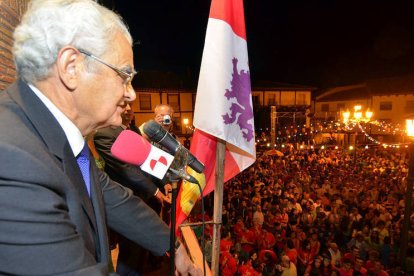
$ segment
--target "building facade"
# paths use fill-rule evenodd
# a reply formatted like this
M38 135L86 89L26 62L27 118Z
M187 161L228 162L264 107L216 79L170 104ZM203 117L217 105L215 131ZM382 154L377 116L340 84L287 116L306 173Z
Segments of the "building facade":
M136 89L137 97L132 106L135 116L135 121L136 125L140 125L145 122L154 118L154 109L158 104L167 103L173 107L174 111L173 119L176 133L181 134L186 134L193 123L194 110L196 95L196 90L187 89ZM278 113L283 114L291 114L290 119L305 117L306 108L311 105L311 93L315 88L302 86L282 85L274 86L252 88L252 93L253 107L255 114L255 122L256 128L265 127L270 127L270 106L275 106ZM187 126L183 122L188 122Z
M341 112L349 110L352 111L355 105L361 105L363 111L368 109L374 113L374 120L396 124L403 124L407 116L414 113L414 75L409 75L398 77L369 80L360 84L337 87L331 89L327 89L314 100L314 110L315 118L322 120L332 120L341 121Z
M29 0L0 0L0 91L4 89L16 80L16 72L12 56L13 34L15 28L18 24L22 15L26 10L28 5Z

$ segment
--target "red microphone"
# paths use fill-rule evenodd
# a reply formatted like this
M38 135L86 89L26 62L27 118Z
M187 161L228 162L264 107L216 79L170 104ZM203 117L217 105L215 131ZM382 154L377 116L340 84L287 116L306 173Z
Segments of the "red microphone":
M113 144L111 148L111 152L114 157L125 163L138 166L144 171L162 180L168 169L169 170L180 177L192 183L198 183L197 179L186 173L185 168L175 169L169 168L175 157L149 143L144 137L130 130L123 130Z
M158 148L149 143L144 137L130 130L123 130L112 145L111 152L113 156L123 162L133 165L140 166L142 170L160 179L163 178L170 166L174 158L173 156Z

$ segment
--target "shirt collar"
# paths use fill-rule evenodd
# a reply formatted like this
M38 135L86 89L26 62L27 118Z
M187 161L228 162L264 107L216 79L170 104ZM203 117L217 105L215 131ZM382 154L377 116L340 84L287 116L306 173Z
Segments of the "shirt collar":
M77 156L82 150L84 146L85 141L80 131L72 121L65 115L38 89L32 84L28 84L28 85L36 95L41 100L56 119L62 128L68 140L70 146L73 152L74 156Z

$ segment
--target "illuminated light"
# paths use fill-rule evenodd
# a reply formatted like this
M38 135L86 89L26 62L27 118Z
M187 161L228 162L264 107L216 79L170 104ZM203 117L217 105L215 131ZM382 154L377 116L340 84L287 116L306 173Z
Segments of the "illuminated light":
M362 105L355 105L354 108L355 113L356 112L360 111L362 107L360 106Z
M321 147L322 150L326 148L325 147L323 144Z
M183 122L186 127L189 123L189 119L188 118L185 118L184 117Z
M362 112L354 112L354 117L356 120L360 120L362 117Z
M396 145L396 148L400 148L400 145Z
M337 146L335 146L336 151L339 147Z
M353 150L355 148L352 146L353 145L349 146L349 150Z
M405 145L405 148L408 148L408 145Z
M414 120L412 119L407 119L406 122L406 130L407 136L412 137L414 137Z
M345 111L347 112L343 112L343 115L342 113L344 123L347 123L349 121L350 113L349 111Z
M305 147L302 145L300 145L300 149L303 149Z
M310 148L313 149L314 149L314 146L312 144Z
M284 148L285 148L285 145L283 143L281 147Z
M267 143L267 147L270 147L270 143Z
M366 144L365 149L369 149L369 146L367 145Z
M383 147L386 148L389 146L387 144L383 144Z

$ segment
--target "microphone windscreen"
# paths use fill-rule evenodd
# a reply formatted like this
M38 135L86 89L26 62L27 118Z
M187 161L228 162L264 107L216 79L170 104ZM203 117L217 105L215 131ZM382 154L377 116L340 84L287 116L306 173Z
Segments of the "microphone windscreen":
M126 163L139 166L144 163L150 153L151 149L151 144L144 138L138 134L130 130L123 130L113 144L111 148L111 152L114 157Z
M146 122L143 127L144 133L148 136L150 140L157 143L163 139L166 133L166 130L163 129L161 125L159 125L156 121L152 120L151 120L147 122Z

